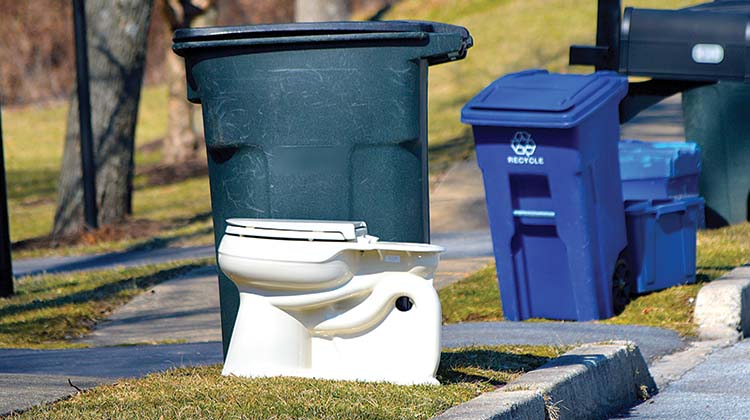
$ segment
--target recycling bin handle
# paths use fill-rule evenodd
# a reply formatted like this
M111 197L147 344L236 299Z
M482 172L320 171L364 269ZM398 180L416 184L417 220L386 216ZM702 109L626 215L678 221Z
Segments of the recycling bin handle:
M556 213L554 211L532 210L513 210L513 216L521 218L521 217L530 218L553 219L556 217Z
M687 207L685 203L678 202L670 204L667 205L663 205L657 208L656 217L658 218L666 214L674 213L679 212L687 212Z

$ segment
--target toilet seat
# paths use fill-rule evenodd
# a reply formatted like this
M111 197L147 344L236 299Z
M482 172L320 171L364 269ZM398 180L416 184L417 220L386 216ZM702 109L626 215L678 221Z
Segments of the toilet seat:
M368 235L366 223L362 221L314 221L302 220L233 218L226 220L227 225L224 237L219 247L219 254L258 259L287 261L293 253L295 261L306 262L322 262L345 250L371 251L375 250L417 253L443 253L445 248L436 245L417 243L381 242L378 237ZM316 246L310 247L308 242L316 242Z
M318 241L358 241L367 237L367 228L365 222L316 221L300 220L231 218L226 220L227 226L225 233L232 235L261 238Z

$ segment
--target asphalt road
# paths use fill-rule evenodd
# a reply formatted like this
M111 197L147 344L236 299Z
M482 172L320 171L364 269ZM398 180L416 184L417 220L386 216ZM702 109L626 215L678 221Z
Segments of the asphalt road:
M442 342L444 347L459 347L477 345L511 344L518 345L526 344L533 345L576 345L586 343L625 340L633 341L638 345L647 361L675 352L685 347L685 343L675 331L658 328L630 325L614 325L585 322L481 322L444 325Z

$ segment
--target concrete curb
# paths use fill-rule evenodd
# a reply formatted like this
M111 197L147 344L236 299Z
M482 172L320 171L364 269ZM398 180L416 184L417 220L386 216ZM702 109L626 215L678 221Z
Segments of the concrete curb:
M735 341L750 335L750 267L745 266L737 268L721 278L706 285L700 289L696 299L694 314L694 319L698 326L699 337L703 340L714 340L729 339Z
M600 419L633 406L656 392L656 385L651 377L646 363L637 346L629 342L619 341L605 344L589 344L580 346L549 362L540 368L524 375L499 390L484 394L466 403L452 408L433 419L438 420L456 420L460 419L479 420L527 420L537 420Z

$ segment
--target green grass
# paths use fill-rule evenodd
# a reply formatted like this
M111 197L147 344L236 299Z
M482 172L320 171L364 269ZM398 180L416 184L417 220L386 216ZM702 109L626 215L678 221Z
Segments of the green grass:
M181 275L197 267L208 264L208 260L189 263L172 263L134 268L64 274L47 274L19 279L15 281L16 294L12 297L0 299L0 347L13 348L62 348L79 346L70 340L86 335L96 323L106 318L113 310L122 305L144 290L158 283Z
M52 227L59 170L61 165L68 105L64 102L56 102L20 108L12 107L3 109L3 130L11 224L11 238L16 241L47 234ZM166 129L166 90L160 87L144 89L138 120L136 144L141 145L157 139L163 135ZM154 160L153 154L138 154L136 164L143 164Z
M495 321L503 319L502 307L499 298L499 289L494 265L490 265L463 280L448 286L438 291L442 309L443 323L454 323L476 321Z
M697 274L698 284L678 286L637 297L626 308L620 315L600 322L614 324L630 324L660 327L672 329L687 337L695 334L695 325L693 321L694 300L703 282L714 280L733 268L750 262L750 223L720 229L703 231L698 234ZM494 321L503 319L495 270L493 265L475 273L464 280L449 286L439 291L444 323L452 323L474 321Z
M46 235L51 231L54 214L58 174L61 165L67 109L67 103L59 102L40 106L5 108L3 121L12 241L16 242ZM203 176L164 185L151 185L142 175L134 179L135 191L133 200L134 218L155 222L163 227L148 237L107 240L57 248L25 249L14 251L14 259L48 255L69 255L121 250L129 248L168 245L210 244L212 240L210 213L210 198L207 178ZM144 88L140 105L136 137L136 168L157 164L161 159L161 151L142 147L164 137L166 130L166 89L161 86Z
M141 379L123 380L113 385L99 387L59 402L34 408L22 414L8 417L14 419L155 419L406 419L427 419L452 407L493 389L563 353L567 349L560 347L530 346L499 346L458 349L443 353L438 377L444 386L399 386L390 384L285 378L252 379L220 376L220 367L183 368L150 375Z

